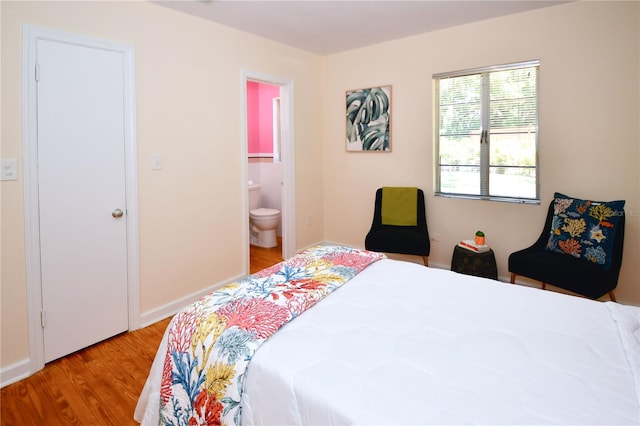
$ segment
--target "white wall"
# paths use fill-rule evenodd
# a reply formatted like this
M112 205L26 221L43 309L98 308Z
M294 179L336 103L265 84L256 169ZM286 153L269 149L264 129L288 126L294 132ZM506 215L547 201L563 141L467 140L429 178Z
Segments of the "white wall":
M295 161L307 166L295 175L296 199L303 202L295 211L300 218L312 211L321 211L322 197L307 198L306 194L315 187L322 168L319 163L307 164L307 158L321 158L321 136L304 131L314 126L320 113L319 104L308 99L320 99L320 57L145 1L60 2L56 1L1 1L0 5L1 19L2 158L18 158L19 170L22 162L21 99L22 27L24 23L131 44L135 48L140 239L140 308L144 320L151 320L177 301L238 276L248 269L243 253L248 253L248 238L243 242L243 230L247 228L245 200L247 154L241 143L241 71L248 70L295 81L294 98L294 125ZM22 362L28 357L27 294L25 278L23 189L21 179L1 182L1 330L1 369ZM322 240L322 221L310 226L305 225L296 230L296 247L304 247ZM162 153L164 165L161 171L151 171L151 153Z
M458 241L472 237L477 228L485 231L488 243L495 250L500 278L508 281L507 261L509 253L531 245L540 234L548 206L555 191L582 198L601 200L626 199L627 222L623 265L616 295L619 301L640 304L640 188L639 184L640 104L640 2L592 2L572 3L452 28L334 55L324 58L323 109L325 239L362 247L371 222L375 189L383 185L418 186L425 190L430 234L440 236L441 241L432 243L430 264L449 268L453 248ZM527 60L540 59L540 144L541 206L484 201L433 197L434 177L432 74ZM391 153L345 153L345 92L350 89L392 84Z

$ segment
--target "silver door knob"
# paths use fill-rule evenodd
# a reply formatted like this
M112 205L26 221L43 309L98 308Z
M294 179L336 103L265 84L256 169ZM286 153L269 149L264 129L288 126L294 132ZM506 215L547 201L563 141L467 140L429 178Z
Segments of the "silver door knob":
M112 212L112 216L115 218L119 218L123 216L124 214L124 213L121 209L117 209Z

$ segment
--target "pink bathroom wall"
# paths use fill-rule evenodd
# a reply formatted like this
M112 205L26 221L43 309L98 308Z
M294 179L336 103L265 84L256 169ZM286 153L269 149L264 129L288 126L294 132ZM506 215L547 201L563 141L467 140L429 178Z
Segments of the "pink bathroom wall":
M247 127L248 149L248 154L255 154L260 153L259 117L259 83L250 81L248 81L246 89L247 95Z
M273 154L273 109L272 104L273 98L278 97L280 90L279 86L275 86L262 83L248 81L247 84L247 114L248 150L249 154Z

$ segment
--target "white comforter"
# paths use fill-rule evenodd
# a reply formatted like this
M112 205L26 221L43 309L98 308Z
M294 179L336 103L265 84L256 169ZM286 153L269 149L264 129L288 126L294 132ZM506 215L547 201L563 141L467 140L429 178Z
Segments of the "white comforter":
M248 368L242 408L243 424L300 425L321 424L640 424L639 375L640 308L598 302L546 291L492 281L394 260L381 260L370 266L343 287L276 333L256 353Z

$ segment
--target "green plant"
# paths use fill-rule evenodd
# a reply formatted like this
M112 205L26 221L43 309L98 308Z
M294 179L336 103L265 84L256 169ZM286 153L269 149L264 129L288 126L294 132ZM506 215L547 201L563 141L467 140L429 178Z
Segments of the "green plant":
M474 234L479 237L483 237L485 236L484 232L483 232L479 230Z

